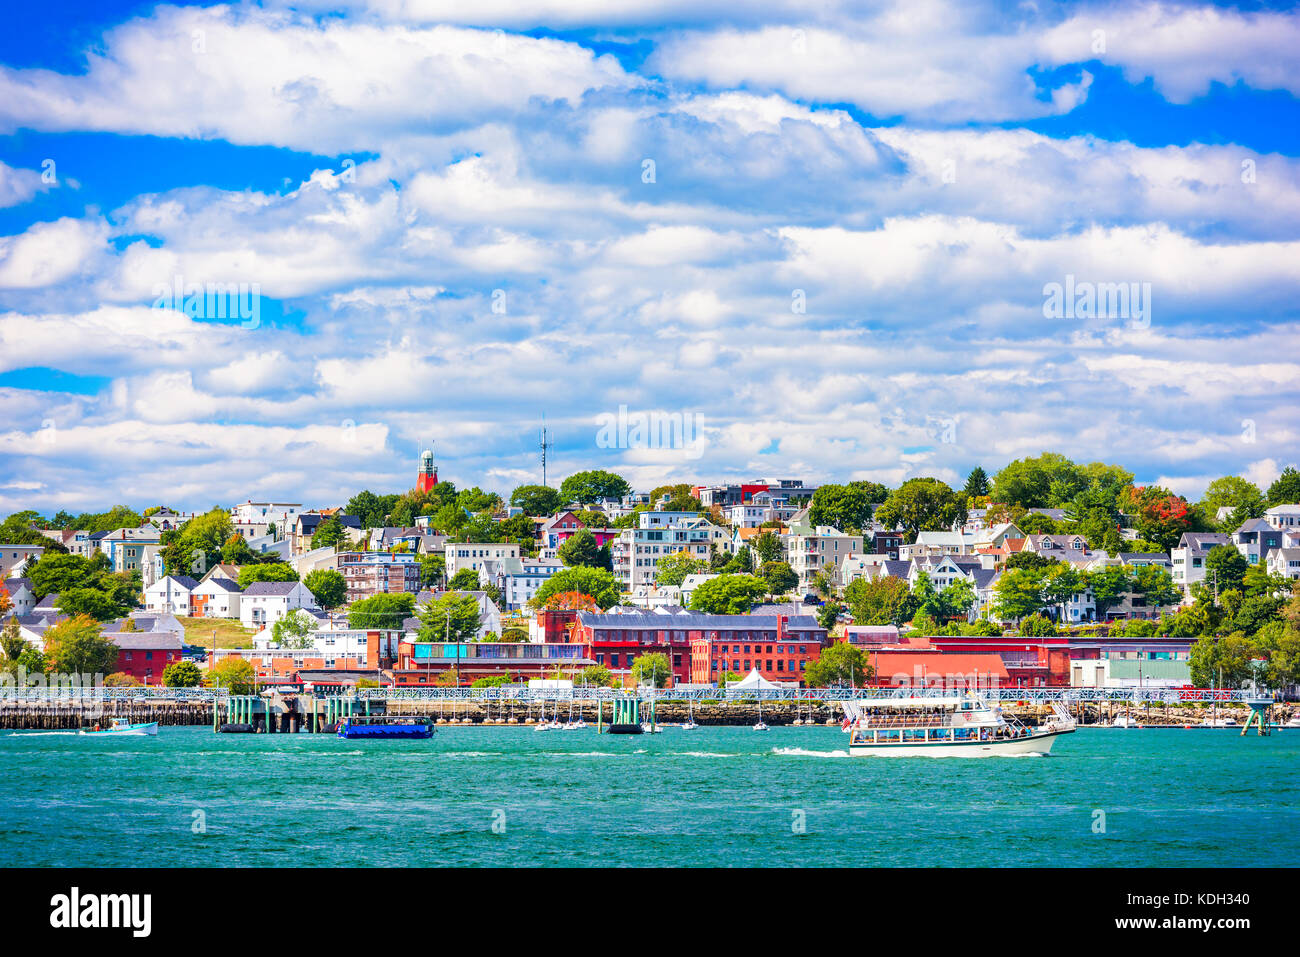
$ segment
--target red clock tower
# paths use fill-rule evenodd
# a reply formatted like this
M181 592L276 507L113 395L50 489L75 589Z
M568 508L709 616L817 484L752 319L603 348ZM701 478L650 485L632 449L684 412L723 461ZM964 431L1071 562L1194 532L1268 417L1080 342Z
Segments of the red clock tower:
M417 479L416 489L421 492L431 491L438 484L438 476L432 450L427 449L420 455L420 467Z

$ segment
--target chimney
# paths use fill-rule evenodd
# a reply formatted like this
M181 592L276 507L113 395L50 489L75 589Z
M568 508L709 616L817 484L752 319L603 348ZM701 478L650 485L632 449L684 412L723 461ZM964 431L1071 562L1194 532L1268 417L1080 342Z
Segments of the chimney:
M783 615L778 615L777 628L777 638L778 642L784 642L786 639L786 630L787 616Z

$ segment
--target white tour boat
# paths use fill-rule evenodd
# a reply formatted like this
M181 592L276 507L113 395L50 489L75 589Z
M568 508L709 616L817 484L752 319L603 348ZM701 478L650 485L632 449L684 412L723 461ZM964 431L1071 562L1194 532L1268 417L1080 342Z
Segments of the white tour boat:
M841 702L850 725L849 752L851 756L890 756L981 757L1049 753L1057 737L1075 731L1075 722L1063 707L1053 704L1054 715L1045 725L1033 729L1003 715L1000 707L991 705L977 694L954 694L941 697L868 698Z

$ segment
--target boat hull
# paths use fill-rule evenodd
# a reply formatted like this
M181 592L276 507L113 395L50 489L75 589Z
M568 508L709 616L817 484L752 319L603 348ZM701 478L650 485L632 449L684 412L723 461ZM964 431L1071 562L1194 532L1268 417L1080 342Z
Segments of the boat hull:
M158 725L155 721L151 723L135 724L122 727L115 727L98 730L82 730L82 734L92 736L156 736L158 732Z
M343 725L337 732L338 737L350 740L373 739L426 739L432 736L433 728L423 725L363 725L351 726Z
M941 742L891 745L850 745L849 752L851 756L911 757L952 757L973 758L1026 755L1045 755L1049 753L1057 737L1071 733L1073 729L1038 734L1022 738L995 740L977 740L966 742Z
M607 727L607 733L614 734L641 734L645 732L640 724L612 724Z

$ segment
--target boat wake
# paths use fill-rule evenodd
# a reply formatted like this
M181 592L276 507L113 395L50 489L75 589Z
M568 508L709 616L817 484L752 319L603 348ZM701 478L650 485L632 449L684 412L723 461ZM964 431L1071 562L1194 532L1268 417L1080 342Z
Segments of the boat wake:
M819 751L795 747L778 747L772 749L772 753L784 756L804 756L838 758L844 758L849 757L849 752L845 750Z
M46 736L57 736L78 735L79 731L69 730L64 730L60 731L17 731L9 732L3 735L5 737L22 737L24 738Z

